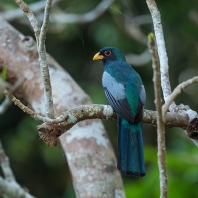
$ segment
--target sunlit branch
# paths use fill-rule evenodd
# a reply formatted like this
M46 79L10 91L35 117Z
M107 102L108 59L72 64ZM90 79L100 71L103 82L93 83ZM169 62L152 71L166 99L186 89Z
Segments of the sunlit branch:
M169 73L168 69L169 69L168 63L168 59L166 50L164 38L162 25L161 22L161 18L160 13L154 0L146 0L149 10L150 10L153 22L156 40L158 53L159 57L161 74L161 84L163 92L165 103L171 93L171 87L169 77ZM169 109L173 109L174 106L175 108L175 104L173 101L172 104Z
M18 100L12 95L12 101L18 106L25 112L33 117L38 120L45 122L37 128L41 137L46 143L47 145L51 146L55 146L57 143L57 138L63 133L68 130L76 124L81 121L89 119L104 119L116 121L116 114L113 110L111 106L107 105L94 104L88 105L84 105L78 106L67 111L62 113L59 117L55 119L51 119L47 117L42 116L25 106ZM190 125L189 120L184 116L177 113L171 112L167 112L165 118L166 122L165 123L166 127L179 127L184 129L188 129ZM155 126L157 125L157 121L158 115L156 111L144 110L143 123L149 124Z
M106 119L116 121L116 114L111 107L112 106L104 105L83 105L74 108L62 114L63 115L58 118L59 120L60 121L64 119L66 120L59 123L55 122L57 120L52 120L52 122L47 122L37 127L41 139L49 146L56 146L57 142L57 138L66 131L68 130L80 121L90 119ZM188 119L182 116L177 113L167 113L166 116L166 121L165 125L168 127L180 127L185 129L189 127L189 124ZM155 126L157 125L157 119L158 115L156 111L144 110L143 123L149 124Z
M71 123L73 127L77 122L88 119L99 119L116 120L116 114L113 110L111 106L107 105L97 104L84 105L78 106L67 111L62 113L59 117L53 119L43 116L40 115L21 103L20 101L13 96L12 95L12 100L14 103L16 105L26 113L38 120L42 121L43 122L47 122L53 124L57 124L63 122L67 122L69 126ZM168 127L177 127L186 128L188 125L188 120L181 115L178 114L173 112L168 112L165 117L166 121L165 125ZM144 110L143 121L143 123L150 124L156 126L157 124L157 113L156 111L148 110Z

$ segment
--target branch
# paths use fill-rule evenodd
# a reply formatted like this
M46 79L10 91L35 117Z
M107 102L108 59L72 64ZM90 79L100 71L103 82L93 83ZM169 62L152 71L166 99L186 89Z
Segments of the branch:
M40 138L49 146L56 146L57 144L57 138L61 135L66 131L67 131L71 128L76 124L81 121L89 119L105 119L115 121L117 120L116 114L113 110L111 106L107 105L82 105L71 109L58 118L60 120L58 121L63 120L62 118L66 119L60 123L56 123L56 119L38 126L37 129L39 132ZM180 127L184 129L193 128L197 127L198 123L190 125L187 118L180 115L177 113L167 113L166 116L166 124L165 122L166 127ZM149 124L155 126L157 125L157 121L158 115L156 111L144 110L143 123ZM198 135L198 130L194 130L194 135L196 139Z
M166 154L165 135L165 128L163 120L161 92L160 85L161 85L160 72L160 66L156 49L155 50L155 45L154 36L152 32L148 37L149 41L148 46L149 44L149 50L151 54L152 58L153 76L154 87L155 97L155 104L158 116L157 117L157 128L158 156L158 162L160 178L160 198L166 198L169 196L167 195L168 189L168 181L166 171Z
M43 122L52 122L53 119L46 117L43 116L38 113L37 113L31 109L21 103L20 100L16 99L12 94L11 98L13 103L16 105L22 110L26 113L30 115L36 119L37 120L39 120Z
M21 9L27 17L29 20L35 34L35 35L37 42L39 41L40 29L40 27L37 21L35 16L34 15L32 11L28 6L23 0L15 0L15 2Z
M5 98L4 100L4 92L8 86L6 82L0 77L0 101L2 101L0 104L0 115L4 113L10 105L9 102L10 101Z
M195 83L198 83L198 77L194 77L190 79L184 82L183 82L177 86L167 99L165 104L163 106L163 114L165 114L167 112L170 105L175 99L182 91L183 90L189 86Z
M2 195L6 197L13 198L22 198L20 197L27 198L35 198L27 192L26 191L25 189L21 188L21 187L16 181L13 173L9 163L9 159L6 155L3 149L1 142L0 143L0 162L3 174L4 174L5 178L4 180L0 175L0 195Z
M2 171L6 180L9 181L10 181L14 180L15 182L15 178L9 163L9 159L6 155L4 151L0 140L0 160Z
M30 115L36 119L47 123L45 123L38 127L38 131L43 133L39 133L44 136L40 138L46 142L46 144L52 146L56 146L58 137L67 130L68 130L72 127L77 123L83 120L92 119L104 119L111 120L115 121L117 119L116 114L113 110L111 106L107 105L94 104L77 106L67 111L62 113L59 117L55 119L51 119L47 117L42 116L30 109L24 105L12 95L12 102L20 108L25 112ZM195 128L196 124L192 123L192 126L187 118L182 115L174 112L171 113L167 112L165 118L166 122L165 123L166 127L179 127L185 129L191 128ZM143 123L144 123L156 126L157 124L157 111L144 110ZM51 135L53 140L48 140ZM197 138L198 134L196 136L194 133L194 138Z
M45 42L46 34L47 29L49 21L49 13L52 1L53 0L47 0L45 8L44 18L42 27L40 28L36 19L36 18L33 13L27 5L27 4L24 3L23 0L15 0L15 1L20 7L26 15L28 18L34 31L38 47L38 51L40 64L41 73L43 78L44 88L45 101L46 113L47 117L54 118L54 110L53 105L52 92L50 78L48 66L46 56Z
M22 83L24 79L20 79L12 86L13 85L9 85L9 91L5 90L4 93L6 97L5 98L1 104L0 105L0 115L1 115L9 108L12 103L11 96L20 86ZM0 84L1 82L1 77L0 79Z
M66 24L73 23L82 24L89 23L97 19L98 18L111 6L114 1L115 0L103 0L92 10L84 14L76 14L60 13L52 14L50 20L51 18L51 22L58 24Z
M4 92L8 86L6 82L7 81L4 81L0 76L0 101L2 101L4 97Z
M21 18L25 17L23 12L22 13L20 8L15 8L13 9L2 11L0 12L0 16L4 18L5 20L10 21L16 21L20 23L21 22ZM29 4L29 8L33 13L37 14L41 12L45 7L45 1L43 0ZM53 3L53 5L58 3L63 0L54 0Z
M20 101L13 96L12 95L12 100L14 103L16 105L26 113L38 120L42 121L43 122L47 122L52 124L56 124L67 121L65 127L68 128L67 125L68 123L68 126L72 125L71 127L75 125L77 123L83 120L90 119L102 119L111 120L115 121L117 118L115 113L110 105L94 104L77 106L65 112L64 112L58 117L54 119L49 118L41 115L37 113L21 103ZM184 128L184 129L188 127L188 119L187 119L181 115L175 112L168 112L165 117L166 123L165 122L166 127L177 127ZM144 110L143 121L143 123L148 124L155 126L157 126L157 113L156 111L148 110Z
M154 0L146 0L149 10L150 10L153 22L156 39L157 46L160 64L161 76L161 84L163 92L165 103L171 93L171 88L170 83L168 70L169 68L168 63L168 59L166 51L165 43L164 39L163 30L161 22L161 18L160 13ZM175 107L175 103L173 101L169 109L173 109Z
M46 32L48 27L49 19L49 13L51 5L51 4L53 0L47 0L46 3L45 11L44 16L43 25L42 25L40 34L39 38L38 49L40 65L41 73L43 78L44 86L45 103L46 113L47 117L52 118L54 118L54 109L53 104L52 91L50 77L48 65L46 55L45 42L46 36Z

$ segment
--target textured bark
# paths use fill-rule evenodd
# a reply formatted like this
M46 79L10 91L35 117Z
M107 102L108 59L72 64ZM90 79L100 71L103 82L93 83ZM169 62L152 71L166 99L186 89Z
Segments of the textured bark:
M116 114L113 110L111 106L107 105L96 105L82 105L69 110L65 112L55 120L50 120L45 122L41 125L37 126L37 130L39 131L40 138L49 146L56 146L58 137L67 130L68 130L79 122L83 120L99 118L99 119L116 120L117 118ZM189 137L197 139L198 135L197 130L198 125L197 121L193 120L193 122L189 124L189 119L183 116L178 113L168 112L165 117L166 122L164 123L166 127L179 127L188 130ZM156 111L144 110L143 119L143 123L151 124L155 127L157 124L158 115ZM24 105L21 109L30 114L34 117L34 112L28 112L28 110L24 109ZM14 103L17 102L13 99ZM38 119L40 118L36 115ZM39 119L42 120L44 119Z
M66 155L73 179L73 182L77 197L86 198L102 198L125 197L123 190L122 181L120 174L116 167L116 159L104 128L100 121L96 120L85 120L87 121L80 122L60 137L60 142ZM0 69L3 65L8 67L8 73L15 77L14 79L24 78L25 79L16 95L24 103L37 112L45 115L45 108L43 90L43 84L40 71L37 50L34 40L30 37L26 37L17 31L1 18L0 19ZM58 116L64 111L79 105L91 103L89 98L79 86L74 81L65 70L63 70L53 58L48 55L48 60L52 86L52 92L54 103L55 115Z

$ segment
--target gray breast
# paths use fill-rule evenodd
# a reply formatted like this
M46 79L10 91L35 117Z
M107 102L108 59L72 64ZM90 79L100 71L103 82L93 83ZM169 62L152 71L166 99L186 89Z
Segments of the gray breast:
M105 71L103 74L102 81L102 83L103 87L107 89L116 100L120 100L125 98L126 97L125 90L125 86L122 84L116 81L114 77L112 77L109 73Z

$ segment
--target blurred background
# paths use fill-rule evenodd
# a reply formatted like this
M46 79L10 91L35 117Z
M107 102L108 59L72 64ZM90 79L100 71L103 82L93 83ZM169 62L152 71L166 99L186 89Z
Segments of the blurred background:
M70 23L64 19L65 13L84 14L94 9L102 1L98 0L69 0L65 1L55 1L52 11L46 45L47 50L70 74L92 99L93 103L108 104L101 85L101 77L103 70L101 62L92 61L93 55L105 46L114 46L122 50L126 55L128 60L143 79L147 95L146 109L155 110L152 76L152 68L149 55L147 49L147 36L153 29L149 11L145 0L120 0L114 1L109 8L94 21ZM33 195L37 197L58 198L75 198L71 177L68 168L67 163L62 153L60 146L56 148L49 148L39 139L36 128L39 123L32 118L23 114L23 112L13 105L7 112L0 117L0 136L4 148L10 159L11 166L19 184L28 188ZM172 89L181 82L197 75L198 51L198 7L197 1L193 0L187 1L173 0L158 0L157 3L161 14L164 33L170 68L169 72ZM177 128L166 129L167 161L167 168L169 183L169 197L179 198L194 197L198 196L197 188L198 186L198 149L184 133L181 129ZM142 178L127 177L123 175L124 186L127 198L138 198L142 197L151 198L155 198L159 197L159 176L157 162L156 128L149 125L144 125L145 158L147 175ZM0 0L0 15L4 17L17 29L25 35L35 37L27 19L21 11L17 11L17 7L13 0ZM193 85L184 91L176 100L177 104L183 103L190 106L193 110L197 111L198 102L196 95L197 85ZM104 121L105 126L114 149L117 153L117 131L116 122ZM31 6L35 6L35 13L41 24L43 9L43 1L29 0L24 1ZM19 16L15 14L19 12Z

